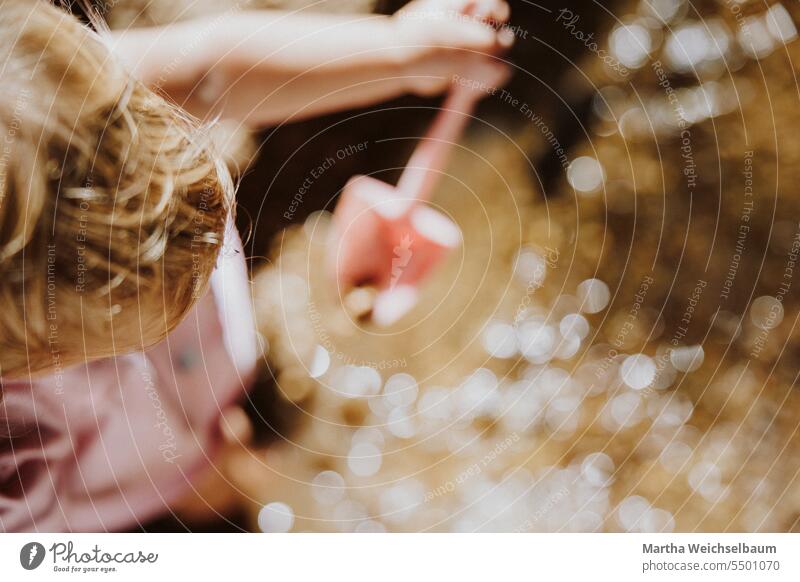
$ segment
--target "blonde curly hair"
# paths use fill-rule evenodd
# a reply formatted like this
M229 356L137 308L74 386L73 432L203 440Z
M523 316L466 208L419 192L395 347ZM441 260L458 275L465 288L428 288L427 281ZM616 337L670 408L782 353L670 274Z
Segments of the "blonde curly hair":
M206 132L179 110L133 79L116 63L99 36L63 11L43 1L7 0L0 16L0 374L6 378L42 372L88 360L145 348L163 338L186 314L206 288L220 248L231 208L232 184L223 162L213 153Z

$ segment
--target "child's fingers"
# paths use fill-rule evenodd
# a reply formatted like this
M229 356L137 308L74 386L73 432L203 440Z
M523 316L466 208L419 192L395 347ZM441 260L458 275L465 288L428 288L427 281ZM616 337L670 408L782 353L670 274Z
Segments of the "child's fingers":
M504 28L499 31L497 38L498 43L503 51L510 49L513 45L516 39L513 31L507 28Z
M402 9L401 12L429 13L443 19L446 15L456 16L461 14L489 24L501 26L507 22L510 16L510 5L504 0L414 0Z
M495 34L494 39L494 46L490 52L494 53L507 50L513 45L515 38L513 32L504 27L510 16L510 8L506 1L500 0L474 0L466 10L465 8L463 13L482 25L493 30Z
M502 25L506 23L510 17L510 7L507 2L500 0L474 0L467 8L465 13L477 19L491 24Z
M475 22L466 22L454 23L451 39L451 46L482 52L489 55L496 55L506 52L513 46L515 39L513 32L506 28L497 29L481 23Z
M477 22L448 20L449 21L437 22L433 32L436 39L436 46L447 48L455 48L491 54L497 53L499 46L498 33L493 28Z

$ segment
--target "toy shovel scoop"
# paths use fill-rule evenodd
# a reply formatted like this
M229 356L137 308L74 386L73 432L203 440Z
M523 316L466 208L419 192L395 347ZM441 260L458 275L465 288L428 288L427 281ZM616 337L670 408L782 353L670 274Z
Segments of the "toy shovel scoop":
M361 285L374 286L378 292L372 310L372 320L379 325L391 325L412 309L417 302L419 285L448 254L461 245L461 230L450 218L426 204L446 164L449 151L462 132L477 101L485 94L466 87L454 86L423 140L416 147L396 187L371 177L360 175L351 178L344 188L334 213L332 243L329 248L329 262L333 265L340 293Z

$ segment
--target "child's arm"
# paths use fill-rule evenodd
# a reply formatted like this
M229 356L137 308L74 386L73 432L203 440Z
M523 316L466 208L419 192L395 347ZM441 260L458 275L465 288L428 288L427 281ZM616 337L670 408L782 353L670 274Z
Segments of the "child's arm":
M451 77L477 60L484 60L510 46L514 36L470 18L461 17L447 5L463 9L470 0L419 0L394 16L359 15L339 16L268 11L230 13L158 28L134 29L114 34L114 49L140 79L150 86L160 89L197 116L219 115L257 125L269 125L289 119L295 120L347 108L367 105L407 93L434 94L445 90ZM491 0L479 16L503 23L509 14L505 2Z

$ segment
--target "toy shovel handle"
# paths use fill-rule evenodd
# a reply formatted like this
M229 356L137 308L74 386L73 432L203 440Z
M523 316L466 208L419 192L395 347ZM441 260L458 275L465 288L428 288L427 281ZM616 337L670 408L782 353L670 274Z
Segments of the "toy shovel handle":
M481 96L477 92L457 85L450 92L425 136L416 147L397 184L397 189L401 195L417 199L428 199L448 160L448 155L453 145L459 138L470 118L471 113Z

